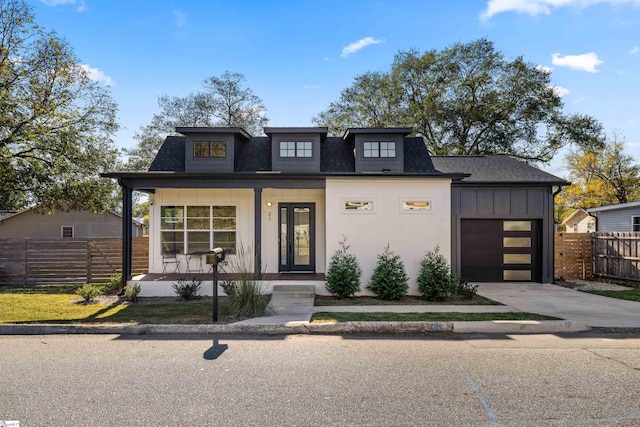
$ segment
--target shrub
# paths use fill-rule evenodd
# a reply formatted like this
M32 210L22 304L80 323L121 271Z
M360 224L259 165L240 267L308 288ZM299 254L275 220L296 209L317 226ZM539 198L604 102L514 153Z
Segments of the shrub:
M326 288L334 297L343 298L353 297L360 289L360 282L362 271L355 256L346 252L350 248L346 244L347 236L343 236L343 239L339 243L340 248L333 253L326 276Z
M173 283L172 286L177 295L181 297L184 301L195 298L201 286L202 282L201 280L195 278L191 281L187 281L183 278L180 278L177 282Z
M104 285L104 289L106 293L117 293L121 291L122 289L122 275L120 274L116 274L112 276L111 277L108 282Z
M425 255L420 264L420 272L417 280L418 284L418 289L423 299L430 301L441 301L450 299L459 290L457 278L451 271L448 263L442 254L439 253L439 246L436 246L435 251L428 251Z
M478 286L478 285L469 284L466 280L458 285L457 294L462 296L463 298L467 299L471 299L477 294Z
M76 289L76 294L83 298L85 304L91 304L95 302L95 298L104 294L103 289L101 286L90 284L84 284Z
M221 271L228 274L233 274L233 279L221 281L220 285L227 296L225 303L230 315L237 317L256 317L264 315L268 302L267 296L263 294L263 289L260 283L255 280L252 261L253 255L250 247L246 249L240 243L237 247L235 255L227 258L221 266L219 266Z
M377 264L367 289L371 290L379 298L385 300L393 300L402 298L406 295L408 288L408 277L406 273L405 267L399 256L390 250L388 243L383 253L379 255Z
M137 284L129 285L125 286L124 293L124 299L127 301L133 302L137 302L139 293L140 293L141 289L140 285L136 283Z

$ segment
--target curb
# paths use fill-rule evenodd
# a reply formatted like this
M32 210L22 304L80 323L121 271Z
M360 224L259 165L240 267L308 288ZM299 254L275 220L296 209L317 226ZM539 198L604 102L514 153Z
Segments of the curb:
M62 334L129 334L133 335L152 334L253 334L276 335L303 334L351 334L366 333L405 334L435 332L449 332L465 334L474 333L490 334L523 333L531 334L540 333L575 332L586 331L592 329L581 323L563 320L557 321L503 321L405 322L351 322L284 325L199 324L193 325L159 324L137 325L122 324L114 325L62 325L36 324L24 325L20 324L0 325L0 335L39 335Z

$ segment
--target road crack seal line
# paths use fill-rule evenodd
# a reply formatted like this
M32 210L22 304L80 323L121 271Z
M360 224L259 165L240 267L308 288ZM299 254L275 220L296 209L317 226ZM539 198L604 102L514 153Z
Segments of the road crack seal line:
M593 350L586 348L582 349L600 358L615 362L633 370L640 371L640 368L635 367L628 364L624 362L614 358L600 354L599 354Z
M487 416L491 422L497 425L497 417L492 410L485 397L482 393L480 389L473 380L460 361L461 360L456 359L459 368L465 377L465 379L469 385L474 394L476 394Z

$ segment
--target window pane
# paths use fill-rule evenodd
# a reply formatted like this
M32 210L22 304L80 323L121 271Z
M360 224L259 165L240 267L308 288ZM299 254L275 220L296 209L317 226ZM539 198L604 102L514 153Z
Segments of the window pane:
M187 229L192 230L209 230L210 226L210 222L209 218L187 218Z
M503 273L503 280L524 280L528 281L531 280L531 271L529 270L504 270Z
M373 202L371 201L346 201L345 204L345 210L372 210L373 208Z
M236 254L236 235L235 231L231 232L224 231L226 232L215 232L214 235L213 247L220 247L224 249L229 254Z
M431 210L431 203L428 201L407 201L403 202L403 210L421 210L426 211Z
M210 208L207 206L188 206L187 209L187 216L190 217L195 217L208 218L209 216Z
M209 157L209 142L207 141L194 141L194 157Z
M213 221L213 229L216 230L236 230L236 219L234 218L214 218Z
M216 218L220 218L224 217L231 218L235 218L236 216L236 207L234 206L214 206L213 209L213 217Z
M181 231L177 232L169 231L164 231L161 233L162 247L162 254L173 253L184 253L184 233Z
M215 141L211 142L211 157L218 157L222 158L226 157L226 143L222 141Z
M207 231L193 231L187 232L187 249L188 253L208 251L210 250L210 233L207 229Z
M364 150L363 151L363 156L366 158L375 157L379 157L379 146L377 142L364 142L363 145Z
M296 145L296 156L299 157L312 157L312 148L311 150L312 143L310 142L297 142Z
M283 157L295 157L296 153L296 144L295 142L287 141L283 141L281 142L280 143L280 156Z
M531 239L529 238L503 238L503 246L506 247L531 247Z
M183 229L184 221L184 210L182 207L172 206L161 206L161 229L171 230L174 229Z
M531 264L531 254L503 254L503 263L506 264Z
M395 142L380 142L380 157L395 157Z
M503 231L531 231L531 221L504 221L503 226Z

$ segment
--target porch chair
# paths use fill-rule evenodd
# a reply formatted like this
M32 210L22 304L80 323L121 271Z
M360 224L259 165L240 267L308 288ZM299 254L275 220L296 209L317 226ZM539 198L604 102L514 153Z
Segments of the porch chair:
M180 263L177 257L177 253L163 253L162 255L163 269L163 273L167 273L166 268L167 270L167 265L171 264L175 264L175 269L174 267L173 273L177 272L180 273Z

